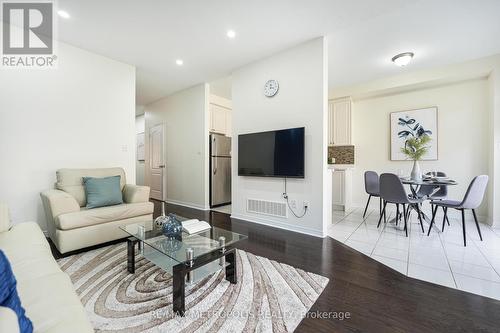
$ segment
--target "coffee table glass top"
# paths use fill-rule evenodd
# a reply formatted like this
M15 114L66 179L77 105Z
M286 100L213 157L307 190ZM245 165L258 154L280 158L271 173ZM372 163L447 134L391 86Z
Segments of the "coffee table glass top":
M123 231L136 238L157 251L169 257L178 263L187 262L186 251L189 248L193 250L193 259L203 255L222 248L219 241L220 237L225 237L225 247L247 238L246 236L220 228L214 227L205 231L190 235L183 232L180 239L168 238L162 234L161 228L155 225L153 221L149 221L151 222L132 224L120 227ZM186 219L178 217L181 221Z

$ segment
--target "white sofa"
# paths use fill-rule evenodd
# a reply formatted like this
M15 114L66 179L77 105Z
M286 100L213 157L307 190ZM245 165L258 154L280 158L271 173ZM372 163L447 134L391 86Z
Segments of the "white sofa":
M17 290L27 316L33 322L34 332L61 333L89 333L94 332L68 275L62 272L53 257L48 243L38 224L31 222L17 224L11 228L6 205L0 203L0 248L8 258L17 281ZM0 307L0 332L16 333L19 329L17 321L17 317L13 311L4 307Z
M61 169L56 172L57 178L56 189L49 190L41 193L42 200L45 211L49 236L59 251L63 253L123 238L127 236L119 227L128 224L151 221L153 215L154 205L149 200L149 187L126 184L125 171L121 168L104 168L100 169ZM85 209L86 203L85 189L83 183L83 177L106 177L121 175L121 186L124 204L113 206L89 209Z

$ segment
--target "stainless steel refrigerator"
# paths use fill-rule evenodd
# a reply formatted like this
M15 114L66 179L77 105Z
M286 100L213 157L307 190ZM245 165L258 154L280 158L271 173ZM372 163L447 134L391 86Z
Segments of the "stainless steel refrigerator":
M211 207L223 205L231 203L231 138L220 134L210 134L210 205Z

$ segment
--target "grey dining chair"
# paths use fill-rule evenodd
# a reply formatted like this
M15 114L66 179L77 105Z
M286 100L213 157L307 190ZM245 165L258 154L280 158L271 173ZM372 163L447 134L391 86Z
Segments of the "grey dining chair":
M475 177L471 182L466 192L464 197L461 201L455 200L433 200L432 203L435 207L433 211L431 223L427 234L429 235L433 224L438 207L444 207L444 213L442 231L444 231L444 225L447 214L448 208L456 209L461 211L462 220L463 242L466 247L466 237L465 214L465 210L470 209L472 211L477 230L482 242L482 235L475 211L482 203L488 182L488 175L481 175Z
M444 185L439 186L421 186L417 192L417 196L420 198L427 198L431 200L442 200L447 198L448 192L448 186ZM445 172L437 171L435 176L441 177L445 177L447 176ZM431 211L434 212L434 207L431 201ZM448 217L446 215L446 222L450 225ZM431 173L429 172L425 174L430 177ZM444 212L444 206L443 208L443 214Z
M377 173L373 171L367 171L364 173L365 189L366 193L369 195L365 208L363 215L363 219L365 217L370 201L371 197L379 197L379 213L383 212L382 211L382 200L380 197L380 188L379 177Z
M383 173L380 177L380 196L383 201L383 210L378 222L377 228L379 227L383 216L385 220L387 203L391 203L396 205L397 212L396 213L396 222L399 218L399 205L403 206L404 229L407 237L408 237L407 223L408 219L407 209L409 210L411 206L415 207L422 231L423 233L424 231L422 219L420 212L420 205L422 202L422 198L412 198L408 196L400 179L397 175L389 173Z

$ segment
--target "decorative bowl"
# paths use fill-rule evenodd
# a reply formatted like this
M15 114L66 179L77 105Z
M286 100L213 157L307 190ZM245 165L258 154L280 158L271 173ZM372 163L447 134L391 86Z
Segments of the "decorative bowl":
M166 223L170 220L168 216L164 215L160 215L154 220L154 224L158 227L160 228Z
M167 220L162 225L162 231L165 236L169 238L178 238L181 236L182 232L182 225L181 223L175 215L171 214L167 215L169 216L166 216Z

